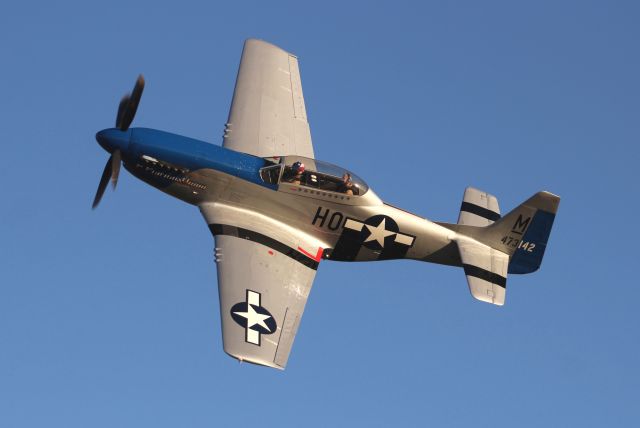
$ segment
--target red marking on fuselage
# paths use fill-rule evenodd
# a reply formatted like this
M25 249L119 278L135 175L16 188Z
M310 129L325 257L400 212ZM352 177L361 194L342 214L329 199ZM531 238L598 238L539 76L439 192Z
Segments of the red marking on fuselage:
M270 250L267 252L271 255L274 255L274 252L271 250Z
M308 257L316 261L316 262L320 262L322 257L323 252L323 248L319 247L317 252L315 256L312 254L306 251L302 248L299 245L298 249L299 251Z

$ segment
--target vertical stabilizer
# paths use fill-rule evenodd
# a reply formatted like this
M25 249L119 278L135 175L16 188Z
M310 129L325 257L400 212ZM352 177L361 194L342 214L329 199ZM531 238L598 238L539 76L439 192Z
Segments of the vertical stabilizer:
M476 235L481 242L510 256L509 273L521 274L534 272L540 267L560 200L558 196L545 191L537 193L489 227L479 230Z

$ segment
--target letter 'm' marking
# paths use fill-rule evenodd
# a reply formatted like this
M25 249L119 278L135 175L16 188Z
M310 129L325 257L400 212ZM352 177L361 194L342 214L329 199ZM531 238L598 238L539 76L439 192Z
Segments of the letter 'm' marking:
M512 228L512 232L517 234L519 235L523 235L531 219L531 217L527 217L526 220L523 220L523 216L521 215L520 214L514 225Z

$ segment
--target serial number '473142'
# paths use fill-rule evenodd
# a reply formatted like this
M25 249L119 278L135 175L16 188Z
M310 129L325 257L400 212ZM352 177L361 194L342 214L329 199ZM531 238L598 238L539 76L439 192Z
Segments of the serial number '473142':
M535 243L526 242L506 236L501 239L502 243L513 248L520 248L526 251L532 253L536 245Z

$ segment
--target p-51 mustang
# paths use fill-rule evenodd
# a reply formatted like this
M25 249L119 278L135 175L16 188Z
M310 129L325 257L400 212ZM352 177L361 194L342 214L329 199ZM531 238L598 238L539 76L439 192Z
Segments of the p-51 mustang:
M539 192L501 218L496 197L473 188L466 188L457 224L433 222L384 203L362 179L345 169L315 159L304 102L297 57L269 43L254 39L245 41L228 121L225 126L222 147L154 129L130 128L143 91L144 81L140 76L132 93L123 98L119 107L115 127L98 132L95 139L110 154L92 206L97 206L110 179L115 189L121 163L134 176L167 193L199 208L214 237L224 349L230 355L240 360L281 369L285 368L317 268L322 260L353 261L409 259L463 267L471 294L477 299L497 305L504 305L507 273L521 274L534 272L540 266L560 199L549 192Z

